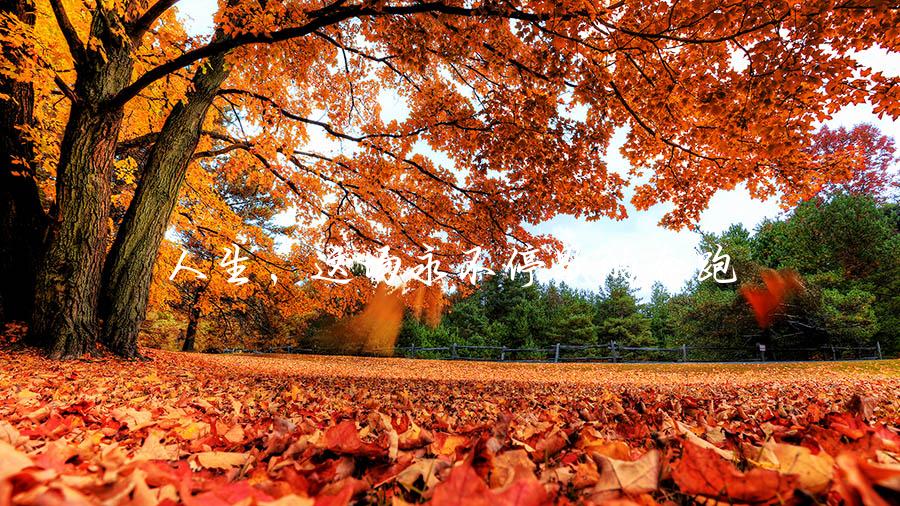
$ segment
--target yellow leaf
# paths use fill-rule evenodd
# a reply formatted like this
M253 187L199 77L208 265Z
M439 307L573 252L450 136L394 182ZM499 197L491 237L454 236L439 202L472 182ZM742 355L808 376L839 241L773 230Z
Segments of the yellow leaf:
M162 445L161 440L164 435L161 431L152 431L145 440L142 446L134 455L134 460L165 460L169 461L178 460L179 456L178 445L173 444L169 445Z
M244 465L249 460L250 456L244 453L211 451L212 452L203 452L195 454L196 462L201 466L205 468L228 469Z
M640 494L655 491L658 487L660 471L660 455L658 451L652 450L635 461L626 461L610 458L598 453L592 455L594 459L601 468L600 478L594 489L595 492L622 491L628 494Z
M769 441L764 444L761 456L771 467L784 474L795 475L801 488L812 494L817 494L825 491L831 482L834 472L834 459L824 451L814 455L809 448Z
M175 433L182 438L188 440L192 440L197 439L209 432L209 425L204 422L192 422L187 425L179 428L175 430Z
M13 475L25 468L32 466L32 461L28 456L4 441L0 441L0 483L9 476Z

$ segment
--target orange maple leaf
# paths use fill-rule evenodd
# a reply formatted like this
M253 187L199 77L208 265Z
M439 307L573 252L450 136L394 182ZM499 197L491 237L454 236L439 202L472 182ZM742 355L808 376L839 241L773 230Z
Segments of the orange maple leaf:
M766 269L761 274L764 286L742 286L739 291L749 303L759 326L764 329L770 326L775 312L782 307L787 298L803 291L803 286L798 274L794 270L785 269L778 271L771 269Z

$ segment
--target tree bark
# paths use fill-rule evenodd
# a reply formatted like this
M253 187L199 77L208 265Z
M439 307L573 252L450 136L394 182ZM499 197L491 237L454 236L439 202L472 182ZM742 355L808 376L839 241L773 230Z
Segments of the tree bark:
M200 314L200 309L196 303L190 307L189 314L189 319L185 334L185 340L183 344L182 351L189 352L195 351L195 343Z
M32 83L15 81L0 76L0 94L9 96L9 100L0 100L0 321L29 321L33 309L34 285L38 260L41 256L47 221L34 175L34 146L23 134L21 128L33 125L34 91ZM16 16L23 23L34 26L36 16L33 2L29 0L0 0L0 12ZM17 56L4 49L4 56L15 62Z
M52 358L73 358L95 349L98 332L97 305L103 263L107 246L112 175L116 147L123 114L122 107L110 107L106 104L130 82L132 72L131 41L124 33L120 18L100 6L95 9L90 35L92 40L102 41L103 54L90 48L82 51L76 59L77 80L74 91L77 100L73 104L63 138L56 183L57 197L55 212L52 212L47 249L36 280L34 310L30 332L30 341L45 347Z
M193 88L186 100L176 105L170 114L147 158L138 187L116 236L104 269L101 311L104 322L103 341L110 350L123 357L138 357L137 342L140 324L145 317L153 269L160 245L200 137L203 121L218 91L228 74L224 53L211 57L205 65L196 71L193 81Z

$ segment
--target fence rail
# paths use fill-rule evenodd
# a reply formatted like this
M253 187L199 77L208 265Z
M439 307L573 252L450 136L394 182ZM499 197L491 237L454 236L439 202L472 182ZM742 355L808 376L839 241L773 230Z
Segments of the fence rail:
M799 361L877 360L883 358L881 345L853 347L828 345L819 347L787 348L768 347L761 345L754 347L737 347L683 346L666 348L658 347L628 347L612 342L607 344L585 345L570 345L559 343L549 347L523 348L497 346L453 345L442 347L396 347L392 349L375 349L343 350L286 346L261 350L250 350L238 348L220 349L221 353L367 355L431 359L513 362L589 363L594 362L627 363L654 362L752 362Z

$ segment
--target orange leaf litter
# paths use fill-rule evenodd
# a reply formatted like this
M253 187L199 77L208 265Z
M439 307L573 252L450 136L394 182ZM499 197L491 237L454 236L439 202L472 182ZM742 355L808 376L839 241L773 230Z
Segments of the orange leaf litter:
M342 505L347 504L524 505L557 504L805 504L815 503L889 505L900 500L899 362L715 365L642 365L504 364L351 357L206 355L149 351L152 362L127 363L102 359L54 363L27 352L0 352L0 504Z

